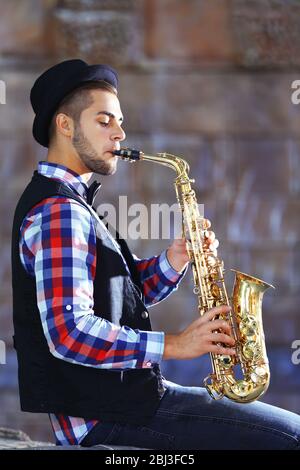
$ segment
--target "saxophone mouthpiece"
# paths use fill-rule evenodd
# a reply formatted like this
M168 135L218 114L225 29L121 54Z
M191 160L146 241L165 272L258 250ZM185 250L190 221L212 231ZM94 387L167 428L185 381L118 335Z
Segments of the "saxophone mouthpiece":
M144 153L138 150L126 148L124 148L113 152L114 155L118 156L122 159L131 162L137 161L141 159L142 159L143 154Z

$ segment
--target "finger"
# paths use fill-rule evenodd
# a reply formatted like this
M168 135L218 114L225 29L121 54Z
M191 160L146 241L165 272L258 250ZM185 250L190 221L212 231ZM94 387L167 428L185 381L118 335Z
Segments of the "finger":
M230 336L232 331L231 327L227 321L223 320L219 319L221 320L213 320L208 322L203 325L204 331L211 333L220 331L224 333L228 333Z
M210 267L214 267L216 265L217 261L217 252L216 250L213 252L209 253L209 255L207 257L207 262Z
M206 255L211 256L211 255L217 258L217 250L213 249L215 250L211 250L210 248L205 248L204 251Z
M213 332L219 330L221 330L230 334L231 332L231 328L228 322L224 320L220 319L216 320L214 320L210 321L203 326L203 329L204 327L206 331Z
M215 250L205 249L204 251L207 256L208 254L207 261L211 267L212 266L215 264L216 264L217 254L217 250Z
M206 322L211 320L218 315L226 314L226 313L230 312L231 308L230 306L226 305L221 305L208 310L201 318L202 319Z
M212 244L211 242L209 246L211 250L216 250L219 246L219 242L216 238L215 240L213 240Z
M231 307L227 305L220 305L222 306L215 307L207 311L192 323L195 327L203 326L207 324L208 326L212 320L216 317L217 320L219 316L223 316L227 317L229 312L231 311ZM207 331L210 331L209 326ZM225 321L224 318L223 321Z
M236 354L236 350L233 348L227 348L220 345L210 345L207 350L212 353L226 355L234 355Z
M215 233L214 232L209 230L205 230L204 235L204 237L210 241L214 241L215 237Z
M216 239L215 239L211 241L210 239L206 239L203 244L203 245L206 250L210 249L212 251L218 248L219 246L219 241Z
M209 229L207 228L211 227L211 221L208 219L203 219L202 223L203 229Z
M232 346L235 344L235 340L230 336L224 333L213 333L208 336L209 341L213 343L218 343L229 344L227 345Z

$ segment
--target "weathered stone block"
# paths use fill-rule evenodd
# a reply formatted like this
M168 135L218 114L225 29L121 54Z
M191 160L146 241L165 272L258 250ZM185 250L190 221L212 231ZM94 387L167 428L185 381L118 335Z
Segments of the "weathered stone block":
M31 134L31 129L34 115L31 107L29 95L30 95L30 90L38 74L34 74L31 72L22 71L17 69L11 69L7 67L6 69L2 68L0 75L0 79L4 81L6 85L6 103L0 105L0 133L3 134L5 133L9 135L13 134L19 137L22 133L27 132Z
M1 0L0 5L1 16L2 20L0 26L0 51L2 55L7 56L14 54L19 57L28 58L41 57L45 52L49 53L51 49L51 29L48 15L54 5L56 0L28 0L24 1L14 0L9 1Z
M161 2L152 0L145 0L145 25L146 29L145 42L145 49L148 56L152 58L183 63L189 62L222 63L231 61L234 57L234 46L230 26L230 7L228 2L222 2L195 0L184 2L180 0L169 0Z
M80 57L92 63L105 63L126 65L138 62L141 56L141 43L139 38L142 34L142 29L140 24L139 3L130 1L120 2L103 0L90 2L88 6L84 0L62 1L58 2L54 12L54 33L58 56L62 58L75 57Z
M298 0L291 0L287 1L279 0L255 0L250 2L246 0L233 0L231 3L232 25L233 35L235 42L238 63L248 67L254 66L267 67L273 66L278 67L282 67L299 65L300 41L299 27L300 13L300 6Z
M291 102L292 89L291 85L296 76L292 74L277 75L273 73L258 74L247 74L235 71L225 72L205 71L196 69L190 70L182 70L178 69L171 71L161 69L155 72L151 71L143 71L138 74L123 72L120 78L120 97L125 119L125 129L129 132L154 132L158 134L171 133L178 135L183 134L189 134L200 138L204 135L210 138L217 136L239 136L265 139L269 136L297 135L296 130L299 126L300 114L298 107Z

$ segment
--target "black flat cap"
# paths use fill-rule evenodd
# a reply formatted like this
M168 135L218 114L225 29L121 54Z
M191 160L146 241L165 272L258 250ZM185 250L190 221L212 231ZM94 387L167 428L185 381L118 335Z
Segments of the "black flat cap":
M35 113L35 117L32 130L35 140L43 146L48 147L49 142L48 133L51 120L59 105L65 96L77 88L86 83L93 81L105 81L117 89L118 87L118 76L116 71L108 65L101 64L95 65L89 65L82 60L78 59L64 61L55 65L47 70L37 78L30 92L30 99L32 107Z

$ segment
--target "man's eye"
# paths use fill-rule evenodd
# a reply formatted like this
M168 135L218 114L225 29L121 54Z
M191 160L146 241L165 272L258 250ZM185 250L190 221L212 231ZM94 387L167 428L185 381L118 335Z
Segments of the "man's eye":
M99 122L100 124L101 125L105 127L108 126L109 122Z

